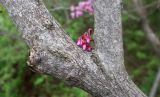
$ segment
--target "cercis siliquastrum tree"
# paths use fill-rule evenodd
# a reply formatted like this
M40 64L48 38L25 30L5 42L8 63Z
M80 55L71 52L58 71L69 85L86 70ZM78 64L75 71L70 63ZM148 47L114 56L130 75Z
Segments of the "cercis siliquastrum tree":
M30 55L28 60L29 66L38 72L48 74L63 80L68 84L74 86L78 87L86 91L95 97L146 97L129 78L124 66L123 51L122 31L121 22L121 0L94 0L94 11L95 23L94 38L95 48L91 52L87 52L78 47L64 31L62 27L58 23L49 13L47 9L41 0L0 0L0 1L7 10L10 16L13 20L22 34L23 38L30 47Z

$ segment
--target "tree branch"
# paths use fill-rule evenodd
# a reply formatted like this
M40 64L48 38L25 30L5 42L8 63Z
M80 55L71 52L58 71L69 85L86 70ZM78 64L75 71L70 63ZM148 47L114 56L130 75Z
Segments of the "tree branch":
M123 14L128 16L128 18L129 18L136 21L140 21L139 17L135 16L127 11L128 10L123 10L122 12Z
M102 62L102 63L106 64L110 64L111 67L116 67L113 69L120 69L124 68L123 65L123 47L122 36L121 19L121 4L120 0L111 1L105 0L99 0L101 1L95 0L95 4L94 8L95 12L95 29L94 36L96 49L99 56ZM104 67L106 70L107 71L115 71L113 70L108 70L111 68L107 66L109 65L104 65ZM111 72L106 72L109 73Z
M95 16L95 32L94 36L96 49L91 53L88 53L82 50L73 42L69 36L65 34L62 28L52 16L51 16L41 0L1 0L0 2L5 6L9 14L21 32L24 39L30 47L30 54L28 62L31 68L39 72L51 75L63 80L68 84L79 87L85 90L91 94L95 97L146 97L135 85L129 78L124 68L123 57L123 50L121 24L121 4L120 0L94 0Z
M160 55L160 48L159 50L160 46L160 41L159 39L155 34L149 24L149 22L147 18L147 16L146 9L142 6L144 6L142 1L140 0L133 0L137 13L141 19L142 23L142 27L147 38L147 39L153 47L154 50L159 57ZM156 94L157 88L158 90L158 85L160 81L160 66L159 68L159 72L158 70L157 76L152 87L151 91L149 95L149 97L154 97Z
M135 4L135 8L137 12L137 13L141 19L141 21L142 27L145 33L146 37L150 43L153 47L156 53L160 56L160 48L159 50L160 46L160 40L159 39L155 34L149 24L149 20L148 22L146 11L144 7L143 8L143 4L142 0L133 0L134 6Z
M157 74L157 75L152 87L150 92L149 97L155 97L157 91L160 81L160 67Z

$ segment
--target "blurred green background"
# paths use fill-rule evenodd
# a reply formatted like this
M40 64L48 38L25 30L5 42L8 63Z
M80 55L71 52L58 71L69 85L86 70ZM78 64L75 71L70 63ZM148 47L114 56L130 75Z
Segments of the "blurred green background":
M16 27L8 15L5 9L0 4L0 97L92 97L82 90L74 87L67 86L64 82L52 77L45 75L38 74L33 72L26 66L26 62L28 54L28 48L24 41L21 38L21 33L17 31ZM160 64L160 59L155 52L145 37L144 33L141 27L141 25L137 18L139 17L135 13L133 5L131 0L124 0L124 6L123 10L127 11L127 15L125 12L122 16L123 26L124 52L125 50L125 65L128 72L133 81L139 86L142 91L148 95L150 91L152 85L155 79L158 68ZM46 5L51 13L61 24L65 30L70 36L74 41L84 32L86 31L88 27L93 27L94 21L94 17L86 13L82 17L75 19L71 19L70 14L68 9L72 4L77 4L79 0L44 0ZM147 8L148 14L148 18L150 22L152 28L155 32L156 35L160 37L160 10L154 4ZM150 5L157 0L144 0L146 5ZM156 97L160 97L160 86L159 88ZM128 16L132 14L132 17Z

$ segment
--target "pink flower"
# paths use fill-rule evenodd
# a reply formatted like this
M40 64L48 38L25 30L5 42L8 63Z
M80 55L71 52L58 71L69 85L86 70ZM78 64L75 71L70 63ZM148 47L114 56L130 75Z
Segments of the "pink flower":
M73 12L69 14L72 16L70 17L75 18L76 16L77 15Z
M79 46L81 46L83 43L83 41L81 37L79 37L76 44Z
M83 12L81 11L76 11L75 15L76 13L76 17L79 17L83 15Z
M86 40L87 43L90 43L91 39L90 34L87 32L85 32L82 37Z
M86 5L85 10L91 14L93 13L93 9L92 6L87 6Z
M76 10L75 6L71 6L70 8L70 12L71 10L72 12Z
M78 38L76 44L83 49L83 50L88 51L90 52L92 49L91 44L90 46L91 40L92 29L90 27L87 32L86 32L81 36Z
M71 6L70 9L71 13L71 17L74 18L76 17L77 18L83 15L84 12L88 12L91 16L93 13L93 9L92 4L93 0L86 0L84 1L80 1L78 5L76 6ZM73 15L73 13L74 13L74 14Z
M83 44L82 46L83 50L86 50L87 48L86 44Z
M86 4L86 2L85 1L81 1L80 3L79 1L79 7L84 8L84 7Z
M92 47L89 45L87 48L88 53L89 52L92 51Z

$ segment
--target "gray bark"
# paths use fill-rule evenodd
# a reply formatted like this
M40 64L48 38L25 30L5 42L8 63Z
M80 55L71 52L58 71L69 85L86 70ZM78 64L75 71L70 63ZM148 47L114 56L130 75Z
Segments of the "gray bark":
M65 81L67 84L78 87L85 90L89 93L95 97L146 97L128 77L124 67L122 35L121 20L121 0L94 0L95 28L94 38L95 42L95 50L90 53L83 51L78 47L76 45L71 39L68 35L66 35L62 28L55 19L51 16L41 0L1 0L0 2L2 3L17 26L18 29L22 32L22 36L30 48L30 55L28 61L29 66L36 71L42 73L48 74L56 77Z

